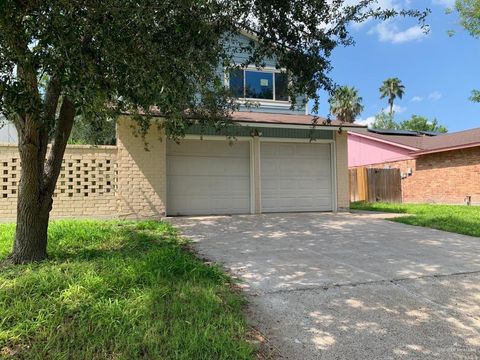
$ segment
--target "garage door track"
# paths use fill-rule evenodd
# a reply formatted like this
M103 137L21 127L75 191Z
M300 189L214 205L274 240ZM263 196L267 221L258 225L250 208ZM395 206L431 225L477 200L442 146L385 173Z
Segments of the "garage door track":
M480 359L480 239L385 221L374 215L353 214L309 213L305 214L280 214L193 218L175 218L170 220L185 234L193 240L195 249L203 256L223 265L235 276L239 278L248 295L250 303L249 315L252 323L268 340L276 358L303 359Z

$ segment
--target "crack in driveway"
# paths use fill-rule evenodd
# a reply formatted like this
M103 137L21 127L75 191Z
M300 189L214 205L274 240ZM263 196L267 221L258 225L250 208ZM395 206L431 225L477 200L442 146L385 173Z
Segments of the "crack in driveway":
M399 284L405 282L414 281L424 279L436 279L459 276L480 274L480 270L476 271L459 272L448 274L440 274L426 275L415 277L398 278L377 280L352 282L327 284L315 286L308 287L304 287L288 289L282 289L262 292L261 294L273 294L293 292L297 292L313 290L325 290L325 291L337 288L346 287L355 287L365 285L381 285L390 283L393 284Z

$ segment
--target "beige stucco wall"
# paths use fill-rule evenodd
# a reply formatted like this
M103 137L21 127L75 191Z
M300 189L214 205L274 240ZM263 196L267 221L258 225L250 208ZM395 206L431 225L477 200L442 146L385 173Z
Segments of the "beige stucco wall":
M108 218L116 217L116 210L117 202L115 194L116 186L116 164L117 148L113 146L96 146L68 145L64 157L62 167L54 194L53 208L51 214L52 218L68 218L72 217L93 218L103 217ZM18 194L18 182L20 178L20 161L17 145L0 145L0 220L14 220L16 216L16 209Z
M338 210L344 210L349 208L350 201L349 188L348 158L348 141L347 143L348 136L347 132L344 131L340 133L336 132L335 134L336 154L336 165L337 187L337 206Z
M118 167L119 176L117 185L118 209L118 217L123 218L159 218L165 216L166 208L166 140L155 122L151 125L150 130L144 140L139 136L134 136L136 122L124 117L119 119L117 127Z

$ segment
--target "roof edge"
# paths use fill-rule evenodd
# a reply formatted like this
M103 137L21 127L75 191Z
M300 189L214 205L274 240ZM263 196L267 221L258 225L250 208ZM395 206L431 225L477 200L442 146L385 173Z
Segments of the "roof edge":
M265 127L293 128L292 127L308 129L329 129L333 130L346 129L362 129L367 127L358 124L342 123L314 123L313 121L315 118L323 120L327 120L318 116L312 115L299 115L293 114L271 113L264 113L270 115L288 116L297 117L299 116L312 118L310 123L304 123L284 121L262 121L252 120L247 117L243 118L239 115L239 118L235 119L233 115L231 119L233 122L242 125ZM152 113L147 115L139 114L142 116L148 116L152 118L160 119L160 120L165 118L161 113ZM132 116L133 114L126 112L122 112L121 116ZM197 120L199 119L192 116L188 119ZM235 112L237 115L243 113L241 112ZM259 112L255 114L264 114Z
M356 136L383 143L413 151L417 151L421 150L418 148L402 144L392 141L381 139L375 137L369 136L366 134L355 132L350 131L349 134Z
M337 131L344 127L343 126L335 125L317 125L313 126L309 124L299 124L283 123L263 122L251 121L253 122L243 121L234 121L237 125L242 126L246 126L264 128L276 128L295 129L318 130Z
M436 153L465 149L480 146L480 142L474 142L472 143L465 144L454 146L450 146L446 147L427 150L421 150L414 153L411 155L416 157L418 156Z

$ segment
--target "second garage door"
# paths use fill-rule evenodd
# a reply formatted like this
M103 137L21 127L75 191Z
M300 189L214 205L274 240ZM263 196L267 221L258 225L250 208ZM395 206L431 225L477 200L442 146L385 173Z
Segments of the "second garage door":
M250 147L248 141L236 141L232 145L224 139L220 140L184 140L179 144L169 141L167 145L167 215L181 215L237 214L250 213Z
M262 212L290 212L313 211L329 211L333 209L331 157L331 149L329 143L291 143L261 142L261 192Z

